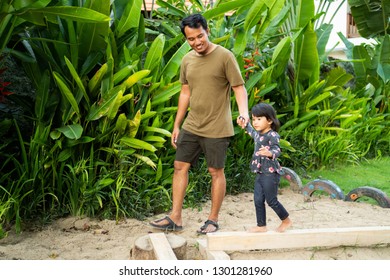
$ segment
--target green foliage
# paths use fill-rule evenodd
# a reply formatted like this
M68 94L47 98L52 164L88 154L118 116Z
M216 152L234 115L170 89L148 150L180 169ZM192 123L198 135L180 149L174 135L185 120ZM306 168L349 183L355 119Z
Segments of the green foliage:
M260 39L247 46L246 59L251 72L247 73L250 95L250 107L260 101L270 102L276 109L282 124L280 135L288 144L284 148L285 154L282 162L288 166L302 168L313 169L332 165L337 162L357 162L366 156L374 156L381 153L388 154L388 132L385 128L389 120L386 111L388 99L388 90L375 69L387 69L387 52L380 46L375 47L377 54L381 53L383 66L377 67L379 55L372 56L368 53L363 57L354 57L353 64L365 63L360 72L355 69L362 82L357 78L356 88L351 89L346 86L354 77L338 66L320 75L320 64L325 61L325 48L332 26L323 22L324 12L328 10L330 3L321 2L317 11L314 11L313 1L286 1L291 10L287 18L282 17L278 24L285 33L279 33L280 40L267 41L264 45ZM266 35L258 29L252 29L253 34L247 36L251 38L256 37L261 38ZM250 83L252 78L256 78L255 84ZM386 71L380 71L382 76L386 76ZM374 150L381 145L379 152ZM382 128L382 134L376 134ZM357 50L364 48L358 45ZM242 144L243 148L249 144Z
M183 57L190 49L177 24L183 16L193 12L202 12L209 22L211 40L234 51L245 78L250 107L259 102L269 102L276 108L282 124L281 130L283 155L281 159L282 165L305 170L335 166L340 163L356 164L366 157L388 156L390 150L389 109L389 35L380 37L376 46L351 46L346 39L355 77L339 66L321 73L321 66L328 62L325 47L333 25L324 22L324 15L332 1L320 1L320 8L315 12L314 1L293 0L253 1L215 1L213 7L194 0L191 7L186 6L184 0L156 1L160 8L147 19L141 15L142 1L56 1L6 1L0 5L0 52L10 54L22 64L33 85L35 101L20 103L33 125L31 133L20 133L18 122L8 119L0 121L0 136L8 135L0 147L1 168L0 187L0 225L15 223L17 230L21 230L21 221L36 215L89 215L109 218L134 217L142 219L154 213L170 210L171 204L171 188L174 154L169 142L181 86L178 80L180 63ZM232 140L226 165L227 193L234 193L252 190L253 175L247 170L254 143L237 127L236 134ZM185 203L185 207L197 207L210 193L210 179L203 161L198 169L191 170ZM238 115L237 105L232 98L232 122ZM355 87L348 87L352 80Z
M388 7L390 6L390 1L388 0L372 1L374 0L348 0L349 5L351 8L351 12L354 18L358 28L359 32L363 37L367 38L371 38L380 36L389 33L390 29L390 11Z

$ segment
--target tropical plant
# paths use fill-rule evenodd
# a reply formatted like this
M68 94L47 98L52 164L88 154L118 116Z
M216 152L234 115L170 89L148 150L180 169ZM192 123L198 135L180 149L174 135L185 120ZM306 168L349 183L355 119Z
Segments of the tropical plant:
M378 65L375 78L362 76L362 80L373 82L367 88L350 89L346 85L353 77L338 67L326 73L320 73L321 64L327 62L325 46L332 26L324 21L323 16L332 1L321 1L321 8L315 11L314 1L291 0L255 1L238 0L230 1L213 1L213 5L204 6L203 1L191 0L192 6L187 6L184 0L155 1L161 7L144 18L141 12L142 0L91 1L8 1L1 4L0 31L2 51L21 61L27 75L31 79L35 101L23 103L33 124L33 132L27 137L18 130L18 121L10 120L0 121L0 135L16 135L0 147L1 164L0 193L0 224L17 221L19 229L22 218L38 213L42 215L101 215L106 218L129 216L141 219L153 213L170 209L170 188L174 157L169 141L181 85L178 80L181 59L190 49L177 24L187 14L200 11L209 21L211 40L234 51L245 78L250 107L261 100L275 105L283 125L281 129L284 165L297 167L314 168L332 164L338 161L354 161L373 152L377 154L388 152L388 118L380 104L387 100L377 85L386 80L386 46L374 50L383 59L375 59L370 63ZM245 191L252 178L246 164L252 152L252 142L238 127L229 150L226 172L229 181L228 192ZM184 205L192 208L208 197L209 178L201 172L191 172L191 183ZM10 153L2 153L15 143L15 138L19 146ZM233 121L238 115L236 104L232 99ZM362 63L361 58L355 56L354 62ZM373 104L383 111L371 110ZM367 128L372 132L368 137Z
M369 38L379 37L384 35L389 34L390 28L390 9L389 11L390 1L388 0L348 0L352 15L356 23L359 33L362 37Z

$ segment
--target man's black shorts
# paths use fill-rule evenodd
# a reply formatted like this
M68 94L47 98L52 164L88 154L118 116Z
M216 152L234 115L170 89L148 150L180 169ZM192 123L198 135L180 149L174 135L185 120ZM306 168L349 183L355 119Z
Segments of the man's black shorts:
M230 137L216 138L208 138L196 135L183 129L181 129L176 143L177 147L175 160L185 162L191 163L191 165L195 166L202 152L204 153L208 167L217 168L224 168L226 159L227 149L230 141Z

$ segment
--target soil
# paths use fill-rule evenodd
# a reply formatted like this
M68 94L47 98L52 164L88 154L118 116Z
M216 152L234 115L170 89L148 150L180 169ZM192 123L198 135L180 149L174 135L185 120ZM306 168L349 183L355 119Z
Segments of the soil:
M0 260L20 259L25 260L125 260L130 259L130 251L135 241L138 237L157 231L149 226L150 221L162 217L167 213L153 216L149 221L140 221L135 219L124 219L118 222L110 220L100 220L78 217L70 217L59 219L44 227L31 227L27 228L19 234L9 231L7 237L0 240ZM288 211L293 222L291 229L308 229L383 226L390 226L390 208L385 208L363 202L348 202L327 197L318 197L309 202L305 202L302 194L296 193L289 189L285 189L277 196ZM269 250L258 250L227 252L232 260L250 260L257 259L280 260L390 260L390 244L383 244L379 246L365 247L355 246L351 247L287 249ZM226 196L221 210L219 223L221 231L244 231L255 225L255 214L252 193L243 193L235 196L230 195ZM176 234L183 237L187 240L187 259L192 260L202 259L197 244L197 240L206 236L199 236L196 232L207 218L210 205L210 200L199 209L183 209L184 231L167 234ZM268 229L273 230L279 225L280 221L273 211L269 207L267 211Z

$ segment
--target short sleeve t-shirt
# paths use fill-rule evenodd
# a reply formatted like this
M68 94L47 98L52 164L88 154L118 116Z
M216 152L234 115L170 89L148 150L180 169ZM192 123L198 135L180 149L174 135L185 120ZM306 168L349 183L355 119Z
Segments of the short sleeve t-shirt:
M212 52L204 56L197 55L195 51L191 51L183 58L180 73L180 80L182 84L188 84L190 89L190 109L183 125L184 129L197 135L210 138L232 137L234 133L231 112L231 87L245 84L241 75L239 67L233 53L218 45Z

